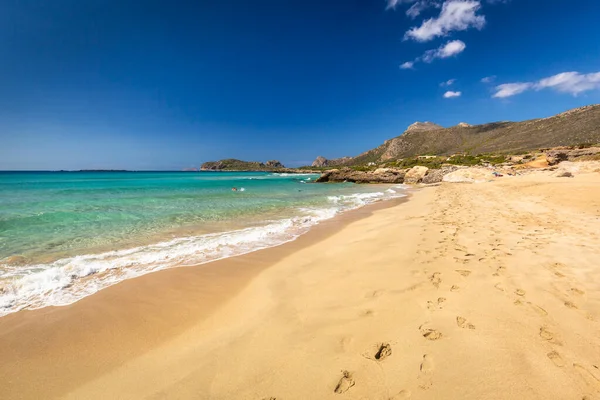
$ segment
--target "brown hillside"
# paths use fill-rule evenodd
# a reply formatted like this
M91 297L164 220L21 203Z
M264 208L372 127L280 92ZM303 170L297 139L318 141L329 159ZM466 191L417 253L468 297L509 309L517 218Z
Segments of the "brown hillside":
M600 105L590 105L565 112L552 117L518 122L498 122L472 126L459 125L449 128L438 128L435 124L427 123L427 129L409 129L399 136L389 140L377 148L368 151L346 162L346 165L356 165L423 155L447 155L466 152L471 154L494 153L515 153L543 148L575 145L585 143L600 143ZM418 122L410 127L425 125Z

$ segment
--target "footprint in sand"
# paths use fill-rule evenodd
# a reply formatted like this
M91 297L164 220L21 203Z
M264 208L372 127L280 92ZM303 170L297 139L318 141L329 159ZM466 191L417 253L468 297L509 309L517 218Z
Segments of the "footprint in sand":
M494 288L500 291L504 292L505 290L502 285L501 283L496 283L494 286Z
M515 292L518 296L523 296L527 293L524 290L520 289L516 289Z
M456 292L460 290L460 287L456 285L452 285L452 287L450 289L451 292Z
M552 352L547 353L547 357L557 366L559 367L563 367L565 365L563 360L559 353L555 351L550 351Z
M390 344L388 343L382 343L379 347L379 348L374 357L376 360L381 361L388 357L392 355L392 349Z
M506 268L502 266L501 266L497 268L495 273L492 274L492 276L499 276L505 272Z
M578 309L578 307L573 303L569 301L565 301L564 304L567 307L573 309Z
M424 390L429 389L432 385L431 375L432 375L434 368L432 357L426 354L425 354L420 365L420 372L418 377L419 387Z
M426 328L423 325L419 327L420 333L421 331L422 336L428 340L434 341L438 340L442 338L442 333L434 329Z
M342 371L342 376L340 379L334 391L335 393L342 394L349 390L349 389L355 385L355 382L350 372L346 370Z
M468 277L471 273L471 271L469 270L455 270L455 272L456 272L462 276L464 277Z
M554 337L553 333L546 328L547 327L541 327L539 331L539 336L543 339L549 341L551 341Z
M456 318L457 325L461 328L466 329L475 329L475 326L467 321L464 317L458 316Z
M580 295L586 294L585 293L584 291L577 288L571 288L570 291L575 294Z
M439 288L439 286L441 283L440 273L438 272L434 272L429 278L430 282L437 288Z

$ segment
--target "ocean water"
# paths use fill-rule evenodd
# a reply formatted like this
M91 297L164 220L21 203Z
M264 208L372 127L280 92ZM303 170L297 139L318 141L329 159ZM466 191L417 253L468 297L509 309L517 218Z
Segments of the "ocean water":
M378 201L403 196L404 188L400 185L311 184L318 175L300 175L241 172L0 172L0 316L21 310L69 304L120 281L167 268L196 265L277 245L293 240L316 224L340 213Z

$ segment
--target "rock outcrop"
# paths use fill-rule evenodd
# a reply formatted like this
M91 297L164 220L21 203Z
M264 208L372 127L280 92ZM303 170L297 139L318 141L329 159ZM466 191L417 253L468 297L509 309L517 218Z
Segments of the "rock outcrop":
M571 161L585 157L600 155L600 147L587 147L589 148L575 149L564 148L562 149L554 149L546 151L546 158L549 165L555 165L563 161Z
M439 169L429 169L426 174L422 179L421 183L426 184L431 184L438 183L442 182L444 176L460 168L453 165L451 166L444 166Z
M270 160L265 163L266 167L271 168L285 168L285 166L280 162L276 160Z
M420 183L427 173L429 169L429 168L422 166L414 166L406 173L404 179L404 183L409 184L415 184Z
M405 132L418 131L426 131L430 130L443 129L443 127L437 124L427 121L423 122L419 122L417 121L409 126L406 130Z
M390 168L383 169L379 169L375 171L356 171L349 168L345 168L341 169L336 169L325 171L315 182L319 183L326 182L343 182L366 183L403 183L406 172L405 170L394 169Z
M327 167L331 167L344 165L346 163L352 160L352 157L343 157L335 159L326 159L326 158L322 156L318 156L313 162L311 166L314 167L320 167L318 168Z

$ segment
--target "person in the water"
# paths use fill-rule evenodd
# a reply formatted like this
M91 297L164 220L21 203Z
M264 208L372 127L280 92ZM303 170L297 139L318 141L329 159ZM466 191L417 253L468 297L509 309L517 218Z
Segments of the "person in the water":
M237 191L238 189L236 187L232 187L232 191Z

